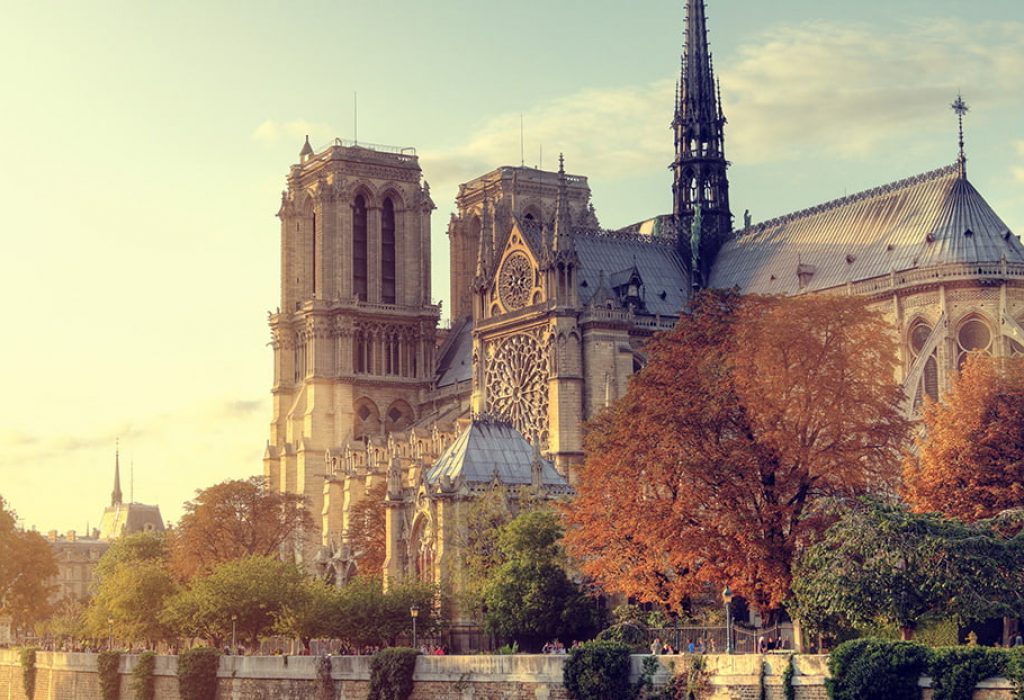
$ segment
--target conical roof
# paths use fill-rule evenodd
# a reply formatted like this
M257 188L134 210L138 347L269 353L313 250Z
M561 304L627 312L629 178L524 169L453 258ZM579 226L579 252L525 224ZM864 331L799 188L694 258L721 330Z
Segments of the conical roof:
M508 423L484 418L475 418L435 462L426 474L426 482L437 485L446 475L456 482L461 481L469 485L493 483L496 479L499 484L514 486L531 484L534 459L540 459L542 464L541 483L545 488L569 491L569 484L554 468L551 462L539 457L530 443Z

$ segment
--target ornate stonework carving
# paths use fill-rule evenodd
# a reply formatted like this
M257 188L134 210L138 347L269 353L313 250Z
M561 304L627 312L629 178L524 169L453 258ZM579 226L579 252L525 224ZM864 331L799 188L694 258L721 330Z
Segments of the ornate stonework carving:
M487 412L511 422L516 429L529 438L535 435L539 436L541 448L546 449L548 439L549 365L546 349L535 333L524 333L505 337L487 345L487 359L485 375L487 403Z
M502 265L499 283L499 291L501 302L506 309L511 311L526 306L529 302L533 284L533 268L527 256L521 252L513 252L506 259Z

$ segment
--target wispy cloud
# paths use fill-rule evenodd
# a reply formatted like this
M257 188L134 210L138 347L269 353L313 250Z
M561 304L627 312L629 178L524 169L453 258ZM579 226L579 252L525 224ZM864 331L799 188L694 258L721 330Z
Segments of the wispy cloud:
M671 159L671 139L668 128L671 119L673 80L667 79L647 85L614 89L587 89L536 106L524 113L526 164L553 167L560 152L566 155L567 170L612 181L648 172L653 162L666 166ZM459 146L445 150L427 150L420 154L425 172L438 183L462 182L504 164L518 164L520 157L520 114L497 115L489 120Z
M1024 24L1010 22L969 24L933 21L898 25L880 31L878 26L813 23L771 28L747 41L736 60L718 66L729 121L728 146L731 159L749 164L822 155L842 159L865 158L888 146L949 130L952 144L953 117L948 108L960 85L973 86L966 98L976 107L991 107L1018 90L1019 77L1024 71ZM552 167L559 151L565 151L568 169L610 182L646 174L670 162L672 145L669 131L674 77L635 87L583 90L533 107L524 113L527 164L537 164L539 146L543 144L545 165ZM437 186L448 186L479 175L500 164L518 163L520 151L520 114L493 116L457 147L423 151L424 170Z
M268 119L255 128L252 134L252 138L257 141L271 143L283 141L290 141L300 143L308 134L315 147L318 143L327 141L332 137L333 131L329 125L321 123L316 123L301 119L284 122Z
M1014 178L1017 182L1024 183L1024 165L1012 167L1012 171ZM1024 162L1024 140L1018 140L1015 144L1016 153L1020 158L1023 164Z
M892 27L881 34L877 26L853 26L817 23L777 29L742 49L740 60L723 68L722 80L731 121L743 125L730 133L732 153L747 162L800 158L820 153L839 158L861 158L877 152L883 147L924 133L953 129L953 117L947 108L961 85L972 85L968 100L976 106L991 106L1012 93L1024 66L1024 45L1018 40L1024 25L1017 23L963 25L959 23L933 21Z

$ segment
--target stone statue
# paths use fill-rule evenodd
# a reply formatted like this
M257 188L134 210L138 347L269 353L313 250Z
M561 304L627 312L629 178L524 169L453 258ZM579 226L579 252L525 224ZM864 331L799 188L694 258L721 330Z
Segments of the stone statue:
M694 214L691 226L690 242L691 252L691 269L695 272L699 269L700 249L702 226L702 211L701 204L697 203L694 210Z
M744 228L749 228L752 223L752 217L749 209L746 209L743 216L744 220Z

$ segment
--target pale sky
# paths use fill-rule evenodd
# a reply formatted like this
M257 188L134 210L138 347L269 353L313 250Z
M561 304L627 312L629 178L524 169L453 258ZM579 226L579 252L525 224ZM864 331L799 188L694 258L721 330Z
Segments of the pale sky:
M614 228L670 210L671 113L683 26L683 0L380 0L376 2L8 2L0 26L0 210L3 216L1 293L7 301L0 368L0 491L30 528L69 530L95 526L110 497L115 439L120 436L125 498L133 461L135 500L158 505L172 522L195 489L261 472L270 414L271 359L265 313L278 305L279 228L275 216L285 176L307 132L316 147L353 134L353 93L358 91L360 141L416 147L438 208L433 219L434 297L444 300L448 290L446 225L459 182L520 159L520 113L525 123L526 164L552 167L564 151L568 171L589 176L600 222ZM732 205L738 221L747 208L758 221L948 164L956 157L955 119L948 106L960 89L971 108L966 123L969 177L1014 232L1024 233L1024 6L1017 0L861 0L708 0L709 26L726 114Z

